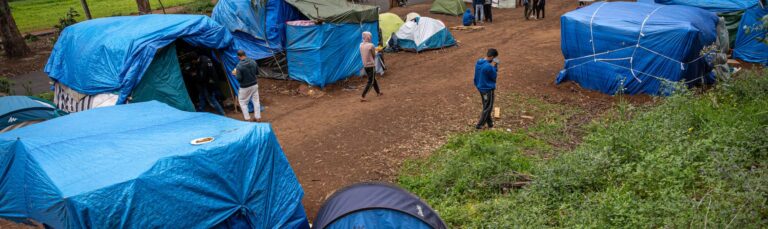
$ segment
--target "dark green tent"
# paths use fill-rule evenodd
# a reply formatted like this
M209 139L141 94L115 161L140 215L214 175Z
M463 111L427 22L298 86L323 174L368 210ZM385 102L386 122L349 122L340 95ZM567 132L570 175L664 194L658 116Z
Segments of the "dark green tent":
M466 9L466 4L461 0L435 0L432 5L430 12L434 13L438 13L452 15L460 15L464 13Z
M374 22L378 20L378 7L374 6L362 5L350 3L343 0L284 0L295 7L307 17L314 20L322 20L331 23L351 23Z

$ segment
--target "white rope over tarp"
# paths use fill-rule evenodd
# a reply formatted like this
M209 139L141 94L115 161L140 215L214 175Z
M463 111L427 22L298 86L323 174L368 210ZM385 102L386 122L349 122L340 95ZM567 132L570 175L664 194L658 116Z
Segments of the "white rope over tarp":
M656 79L668 82L672 82L669 79L651 74L635 69L634 64L634 60L638 49L642 49L667 60L675 62L680 65L680 71L684 71L687 65L698 61L712 53L711 51L700 55L696 58L690 61L684 62L685 61L675 59L641 45L641 40L645 35L643 32L646 24L652 15L665 6L659 6L649 13L644 19L639 30L636 44L629 46L597 53L593 28L594 20L601 8L609 3L603 2L593 13L590 19L590 41L592 48L593 54L577 57L565 59L566 66L571 61L588 58L592 58L594 60L590 62L589 61L572 66L565 69L560 72L565 72L571 69L594 62L599 62L608 64L612 66L624 69L629 70L634 78L639 82L642 83L642 81L637 74L646 75ZM632 55L628 57L614 58L599 58L599 56L605 55L620 51L626 50L627 49L633 49ZM630 62L630 68L612 63L609 61L628 61ZM699 78L686 82L687 84L703 78L699 76Z

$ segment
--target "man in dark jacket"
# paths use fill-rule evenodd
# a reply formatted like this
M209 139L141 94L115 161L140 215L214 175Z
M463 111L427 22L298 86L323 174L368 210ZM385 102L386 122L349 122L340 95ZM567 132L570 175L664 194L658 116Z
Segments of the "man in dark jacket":
M217 98L218 93L218 89L216 86L216 72L215 67L211 59L205 55L199 55L196 60L192 61L197 64L197 76L195 84L198 92L198 102L197 111L203 111L208 103L219 115L225 115L225 113Z
M259 121L261 119L259 98L257 79L259 73L257 63L252 59L246 56L246 53L242 50L240 50L236 53L239 60L235 70L231 71L233 75L235 75L240 85L240 88L238 92L238 96L239 104L243 113L245 121L252 121L252 120L248 111L248 106L249 102L252 102L254 106L254 115L255 121Z
M487 124L488 128L493 128L493 122L491 114L494 102L494 92L496 88L496 84L498 64L497 58L498 56L498 51L492 48L487 51L486 57L479 59L476 64L475 68L474 83L481 95L483 107L480 118L476 126L476 129L482 129Z

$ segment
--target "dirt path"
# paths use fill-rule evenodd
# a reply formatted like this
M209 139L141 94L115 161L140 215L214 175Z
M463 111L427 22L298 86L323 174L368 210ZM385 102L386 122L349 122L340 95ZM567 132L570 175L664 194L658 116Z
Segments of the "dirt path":
M282 81L262 81L263 97L268 108L265 118L271 122L290 161L306 193L304 202L308 215L313 218L324 199L336 189L355 182L377 180L393 181L400 164L406 159L426 155L440 145L449 134L471 130L480 109L479 97L472 83L474 63L491 47L497 48L501 54L498 93L515 93L543 99L549 102L581 107L594 112L610 105L613 100L610 96L585 91L573 84L554 85L554 78L562 66L560 43L559 16L577 7L575 1L551 1L547 8L548 17L544 20L524 21L521 8L494 11L495 22L478 31L452 31L461 46L421 54L409 53L385 54L389 70L380 80L384 97L372 97L368 103L358 102L364 81L353 79L349 84L357 86L357 90L345 90L340 85L327 88L323 97L313 98L285 93L296 89L296 85ZM391 10L401 16L413 12L442 20L449 26L460 25L460 18L428 13L429 3ZM497 126L504 128L516 126L502 117Z

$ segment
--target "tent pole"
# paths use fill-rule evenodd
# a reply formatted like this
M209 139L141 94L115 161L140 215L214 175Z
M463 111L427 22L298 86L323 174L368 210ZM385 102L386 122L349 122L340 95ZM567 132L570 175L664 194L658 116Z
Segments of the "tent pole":
M236 96L235 95L231 80L229 76L229 74L226 69L223 70L224 75L226 78L228 83L228 87L232 96L233 100L233 104L235 112L238 112L238 101ZM214 52L217 58L223 66L223 64L224 60L222 59L220 54L218 50L215 50Z

